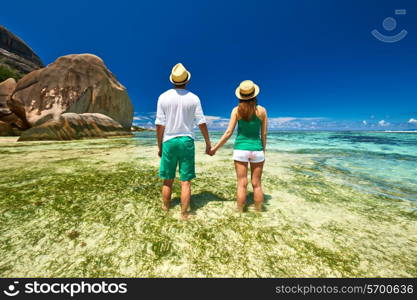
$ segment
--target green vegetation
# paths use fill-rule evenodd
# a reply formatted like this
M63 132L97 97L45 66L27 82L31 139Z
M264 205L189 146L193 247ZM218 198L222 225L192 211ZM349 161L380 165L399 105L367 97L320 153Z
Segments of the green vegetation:
M11 69L6 65L0 63L0 82L1 82L9 78L13 78L17 81L18 80L24 76L19 72Z
M171 211L166 214L160 208L160 181L157 176L158 159L153 145L145 146L140 141L128 138L63 142L0 142L0 170L3 175L0 180L0 276L5 277L87 277L91 276L106 277L121 276L132 277L239 277L320 276L324 277L381 276L417 277L417 221L416 206L408 202L394 202L382 196L361 193L340 181L349 175L318 169L309 156L269 154L264 179L266 199L265 212L259 214L253 211L250 195L248 213L241 214L235 213L235 183L233 165L226 157L230 154L225 150L214 157L203 156L203 145L197 144L198 176L193 185L192 209L195 214L190 221L179 221L179 185L175 185Z

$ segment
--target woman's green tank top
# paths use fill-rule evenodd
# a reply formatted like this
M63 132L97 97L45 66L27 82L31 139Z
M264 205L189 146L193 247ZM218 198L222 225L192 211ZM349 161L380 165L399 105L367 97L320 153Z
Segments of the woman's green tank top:
M254 114L250 120L246 121L242 119L238 120L238 127L237 136L235 140L234 149L238 150L259 151L263 151L262 141L260 136L261 130L262 121Z

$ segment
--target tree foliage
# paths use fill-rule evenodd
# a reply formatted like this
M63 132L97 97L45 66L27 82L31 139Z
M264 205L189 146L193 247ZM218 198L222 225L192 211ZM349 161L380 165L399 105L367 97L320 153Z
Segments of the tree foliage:
M7 79L10 78L14 78L16 81L20 79L22 76L19 72L15 71L4 65L0 65L0 82L2 82Z

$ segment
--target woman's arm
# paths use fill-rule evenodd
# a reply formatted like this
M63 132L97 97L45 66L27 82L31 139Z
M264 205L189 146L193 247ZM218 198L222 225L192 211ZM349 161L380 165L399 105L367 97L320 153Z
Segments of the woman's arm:
M267 126L268 121L267 117L267 113L265 109L263 109L263 115L262 113L263 118L262 119L261 133L261 137L263 148L264 153L266 150L267 140L267 136L268 124Z
M237 121L237 108L234 108L231 114L231 115L228 127L227 129L221 138L217 143L212 149L213 154L221 147L225 144L232 135L234 131Z

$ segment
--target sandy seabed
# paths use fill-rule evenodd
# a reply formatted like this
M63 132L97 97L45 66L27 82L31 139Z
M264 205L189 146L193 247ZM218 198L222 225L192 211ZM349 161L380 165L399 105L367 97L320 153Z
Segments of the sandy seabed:
M254 212L250 192L247 213L240 214L235 211L235 175L230 149L221 149L215 157L204 155L204 144L196 142L197 178L193 182L192 211L194 215L190 221L179 221L179 183L175 183L172 207L168 214L161 210L160 190L161 180L157 177L159 160L155 146L141 144L140 139L122 138L60 142L16 142L15 138L2 137L0 144L0 277L311 277L417 277L417 206L414 202L398 200L356 189L347 182L348 175L337 169L324 171L317 167L312 155L300 154L267 153L263 182L266 202L263 214Z

